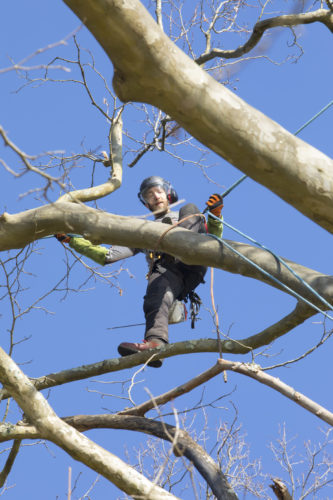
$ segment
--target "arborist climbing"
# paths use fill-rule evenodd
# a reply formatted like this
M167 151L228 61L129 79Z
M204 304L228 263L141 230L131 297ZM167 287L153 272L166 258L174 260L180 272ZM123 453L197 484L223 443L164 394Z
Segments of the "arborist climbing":
M146 325L143 343L136 343L122 342L118 347L118 351L121 357L162 347L168 344L168 332L169 316L176 301L182 301L192 297L197 286L203 282L207 268L199 265L186 265L178 259L167 254L145 250L120 246L112 246L108 248L98 245L94 245L88 240L63 234L56 234L56 238L63 243L69 243L69 246L81 254L102 265L110 264L135 255L140 252L145 252L149 267L148 283L143 305ZM142 183L138 195L140 200L154 215L155 221L178 226L199 233L210 233L221 238L222 231L222 221L221 212L223 205L222 195L216 194L212 195L206 203L208 212L208 221L207 225L197 206L191 203L186 204L178 211L171 210L170 206L178 200L178 196L172 184L158 175L146 178ZM161 360L151 360L148 365L154 367L159 367L163 364ZM209 216L210 212L221 220Z

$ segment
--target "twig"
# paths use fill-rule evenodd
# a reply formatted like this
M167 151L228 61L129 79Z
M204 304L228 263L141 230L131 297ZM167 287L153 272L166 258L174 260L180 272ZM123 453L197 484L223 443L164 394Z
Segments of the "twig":
M21 443L22 439L15 439L12 447L3 469L0 474L0 487L1 489L4 485L6 480L13 466L15 460L20 448Z

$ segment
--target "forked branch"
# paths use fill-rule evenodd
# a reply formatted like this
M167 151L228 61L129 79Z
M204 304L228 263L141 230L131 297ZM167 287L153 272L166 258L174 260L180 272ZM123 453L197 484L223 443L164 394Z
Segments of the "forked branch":
M122 113L123 107L119 112L112 125L111 130L111 158L105 158L104 166L111 166L112 172L110 179L105 183L85 189L73 191L67 193L59 198L57 202L66 202L83 203L104 197L110 194L119 188L122 182Z

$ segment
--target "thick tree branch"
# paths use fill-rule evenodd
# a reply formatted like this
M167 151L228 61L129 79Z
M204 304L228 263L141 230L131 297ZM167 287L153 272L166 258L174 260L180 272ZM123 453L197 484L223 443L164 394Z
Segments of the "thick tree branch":
M243 45L234 50L213 49L207 53L202 55L196 59L197 64L202 64L218 57L226 59L236 58L240 57L249 52L258 44L265 32L269 29L277 27L281 27L296 26L305 24L309 24L317 22L323 23L333 33L333 15L332 11L325 9L318 9L318 10L311 12L278 16L276 17L263 20L255 24L253 31L248 41Z
M105 50L115 67L114 88L119 98L124 101L137 101L149 103L161 109L198 140L258 182L262 184L314 221L329 231L333 232L333 161L311 146L305 143L253 108L216 81L176 46L162 31L139 0L64 0L67 5L78 15Z
M178 258L187 264L199 264L218 268L234 273L260 280L277 288L281 287L266 277L258 270L215 239L177 227L168 232L164 238L160 238L165 231L165 224L139 219L112 215L83 205L58 202L52 205L48 205L24 212L12 215L5 213L0 216L0 251L22 247L39 238L59 232L72 232L80 234L94 243L117 244L137 248L155 248ZM266 251L249 245L227 241L239 252L250 259L299 294L320 307L325 307L292 273L278 262L276 258ZM294 270L331 304L333 296L333 281L331 277L284 259Z

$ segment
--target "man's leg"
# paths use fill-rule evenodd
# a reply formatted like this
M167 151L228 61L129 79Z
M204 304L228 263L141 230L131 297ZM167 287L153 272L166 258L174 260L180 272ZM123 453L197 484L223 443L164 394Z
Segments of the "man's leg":
M165 270L162 274L157 271L152 273L150 277L143 305L146 321L145 339L149 340L152 338L161 340L168 344L168 324L169 312L174 300L178 297L182 290L183 286L183 278L181 274L177 274L169 270Z
M143 343L121 343L118 347L118 352L123 356L145 351L156 348L162 347L168 343L168 323L169 311L174 301L181 292L183 287L183 282L182 275L171 272L173 271L163 269L163 272L154 271L150 276L144 301L144 310L146 321L145 339ZM149 366L158 367L162 366L162 361L158 360L154 360L149 363Z

